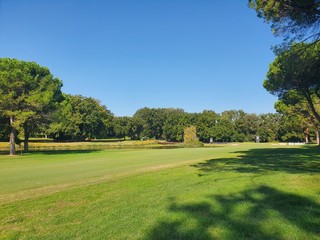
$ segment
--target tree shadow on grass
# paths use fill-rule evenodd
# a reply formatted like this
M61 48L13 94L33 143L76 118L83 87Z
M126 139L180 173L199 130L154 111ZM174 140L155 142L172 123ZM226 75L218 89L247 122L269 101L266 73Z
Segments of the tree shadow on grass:
M198 168L200 171L199 176L213 172L217 172L232 171L244 173L261 173L273 171L279 171L289 173L304 173L315 174L320 172L320 148L316 147L307 147L303 148L289 148L251 149L247 151L243 151L233 152L238 154L238 156L233 158L220 158L207 160L206 162L197 164L191 166Z
M271 239L275 240L286 239L297 239L302 238L315 239L320 238L320 205L314 201L306 197L290 193L286 193L265 185L229 195L213 195L207 196L207 200L201 202L182 204L173 199L170 200L169 213L173 215L178 214L179 218L163 220L155 225L148 234L145 239L184 239L188 240L195 239L199 240L218 239ZM288 227L297 230L288 236L289 231ZM187 224L191 221L193 224Z

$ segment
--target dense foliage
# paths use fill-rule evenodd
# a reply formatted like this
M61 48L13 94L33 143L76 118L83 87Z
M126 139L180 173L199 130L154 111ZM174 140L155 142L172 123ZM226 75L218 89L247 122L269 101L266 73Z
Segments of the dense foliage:
M301 123L299 128L283 128L282 125L291 126L295 124L295 119L291 118L285 118L283 114L278 113L272 114L263 114L259 115L246 113L241 110L235 110L225 111L220 114L213 111L206 110L200 113L187 113L180 109L166 108L143 108L138 110L133 117L114 117L112 121L113 133L111 136L122 138L129 137L132 139L151 139L164 140L174 142L183 142L185 129L190 126L195 126L199 140L207 143L211 141L216 142L236 142L255 141L257 135L260 137L260 141L265 142L277 141L281 140L286 141L305 141L305 129L309 127L307 122ZM300 137L291 138L283 136L291 134Z
M317 123L320 124L320 107L319 109L320 95L320 41L312 44L301 43L292 45L290 49L279 54L271 65L267 74L267 78L264 82L264 87L271 93L278 96L280 100L283 99L288 99L288 95L290 95L291 103L295 99L296 104L306 101L309 111L312 115Z
M271 23L271 27L273 32L276 36L284 36L287 40L298 39L303 39L301 38L309 39L318 40L320 36L319 30L320 24L320 0L249 0L249 6L254 9L257 13L258 17L263 18L267 23Z
M3 116L10 119L11 132L10 136L11 148L11 154L15 154L14 141L18 130L23 131L25 142L24 146L26 151L28 149L28 139L32 131L38 130L40 125L47 120L48 114L55 108L57 103L61 100L61 92L62 82L53 76L48 69L33 62L20 61L15 59L3 58L0 61L0 110Z
M82 141L86 139L99 138L103 137L108 135L111 124L112 115L110 111L97 100L93 98L89 98L78 95L65 95L65 99L59 106L59 107L52 117L53 122L50 125L49 129L49 133L53 138L61 140L67 140L69 139L78 141Z

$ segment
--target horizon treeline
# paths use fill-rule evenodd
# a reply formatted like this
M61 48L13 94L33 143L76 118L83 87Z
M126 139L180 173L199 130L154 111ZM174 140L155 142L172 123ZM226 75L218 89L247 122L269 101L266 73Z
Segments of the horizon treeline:
M312 141L315 137L315 133L306 122L303 118L298 118L295 116L278 113L257 114L253 113L247 113L242 110L227 110L221 113L217 113L212 110L205 110L199 113L190 113L178 108L151 108L145 107L137 110L133 116L119 117L114 115L106 106L102 105L100 101L91 97L86 97L78 95L63 94L63 99L54 110L46 114L46 118L42 121L36 124L30 131L30 137L48 137L52 138L56 141L83 141L93 139L105 139L109 138L128 139L136 140L141 139L148 139L165 140L171 142L182 142L185 128L189 126L196 126L198 139L206 143L211 141L216 142L242 142L255 141L258 135L260 142L285 141ZM0 119L0 141L8 141L11 128L9 118L2 116ZM22 129L17 129L18 131L16 142L24 138L24 133Z

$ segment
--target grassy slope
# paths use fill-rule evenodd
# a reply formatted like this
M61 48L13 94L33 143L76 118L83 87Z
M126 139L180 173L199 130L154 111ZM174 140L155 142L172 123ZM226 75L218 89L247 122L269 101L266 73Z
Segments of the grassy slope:
M17 158L0 157L0 187L1 197L0 228L0 238L9 239L132 239L264 239L320 239L320 152L318 148L289 147L278 147L267 145L242 145L217 148L126 151L109 151L51 155L35 154Z

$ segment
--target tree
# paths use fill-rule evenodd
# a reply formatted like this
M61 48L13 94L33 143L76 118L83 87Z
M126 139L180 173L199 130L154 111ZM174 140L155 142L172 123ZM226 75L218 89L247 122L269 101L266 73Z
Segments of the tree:
M134 115L135 118L139 118L144 123L143 126L143 131L142 133L143 137L153 138L157 139L161 139L161 138L163 134L162 130L166 117L166 113L165 109L161 108L143 108L138 110L137 110L135 114Z
M305 120L302 115L298 114L284 114L281 120L279 130L280 139L278 140L285 142L301 142L305 141L305 135L306 125L307 127Z
M201 113L197 115L196 122L197 130L197 134L199 137L200 141L205 142L209 142L211 137L213 137L214 133L213 134L214 128L218 120L219 116L219 115L213 111L210 111L206 110Z
M90 97L86 97L79 95L64 95L65 99L60 105L53 118L54 122L50 126L50 131L55 139L66 139L71 140L82 141L86 139L101 137L105 137L109 134L108 130L111 129L111 121L113 117L112 113L108 110L105 106L101 105L100 101Z
M120 138L124 138L130 134L129 131L131 123L131 118L129 117L114 117L113 122L113 129L115 136L116 137Z
M258 116L256 114L252 114L244 113L246 112L240 110L237 115L238 115L234 122L235 126L235 129L238 135L238 139L235 140L240 141L255 141L255 138L257 134L259 127L260 120ZM241 140L239 137L240 135L242 138Z
M5 58L0 58L0 109L10 120L11 131L10 136L10 154L15 155L15 140L17 132L17 128L22 128L24 132L24 149L28 151L28 140L32 129L36 128L39 123L41 123L48 113L54 109L57 103L61 98L61 91L62 83L58 78L54 78L49 69L41 66L34 62L28 62L15 59Z
M320 123L320 108L319 108L320 92L320 42L311 45L304 43L295 44L288 50L279 55L270 66L267 74L267 78L264 82L264 87L272 94L276 95L280 100L286 98L284 97L293 92L306 100L312 114L318 123Z
M128 135L132 140L136 140L141 139L144 126L144 122L141 118L134 116L130 119L130 120L128 128Z
M313 40L318 41L320 36L319 28L320 24L320 0L249 0L249 6L257 12L258 17L263 18L267 23L271 23L271 27L273 32L275 36L284 36L288 40L293 39L297 39L308 38Z
M180 115L180 112L184 112L184 111L180 109L168 108L143 108L138 110L137 110L133 117L133 118L138 120L139 118L139 122L142 123L143 127L141 134L143 138L144 137L159 139L167 135L169 129L168 126L168 121L167 121L170 116L176 114ZM164 129L166 129L166 133L164 133ZM167 125L166 127L164 126Z
M279 135L280 121L281 123L282 118L282 114L278 113L269 113L267 114L263 114L259 115L259 127L257 135L259 135L261 143L262 142L267 142L278 141L280 136Z
M281 139L285 141L285 135L296 136L295 138L301 140L301 136L305 135L305 142L308 142L310 137L310 131L319 129L319 124L309 109L308 103L304 97L295 90L291 90L286 93L280 100L275 103L275 109L284 117L282 117L280 130L281 134Z
M202 145L199 140L197 136L197 131L196 126L189 126L184 129L184 144L191 145L200 145L198 146Z
M162 137L167 141L176 142L182 142L183 140L183 136L185 127L191 124L189 117L189 114L184 112L182 109L167 109L168 112L167 112L165 121L163 127L163 133Z
M215 141L218 142L229 142L234 141L234 137L236 133L234 123L237 112L232 110L230 111L224 111L218 119L217 122L213 128L213 136Z

